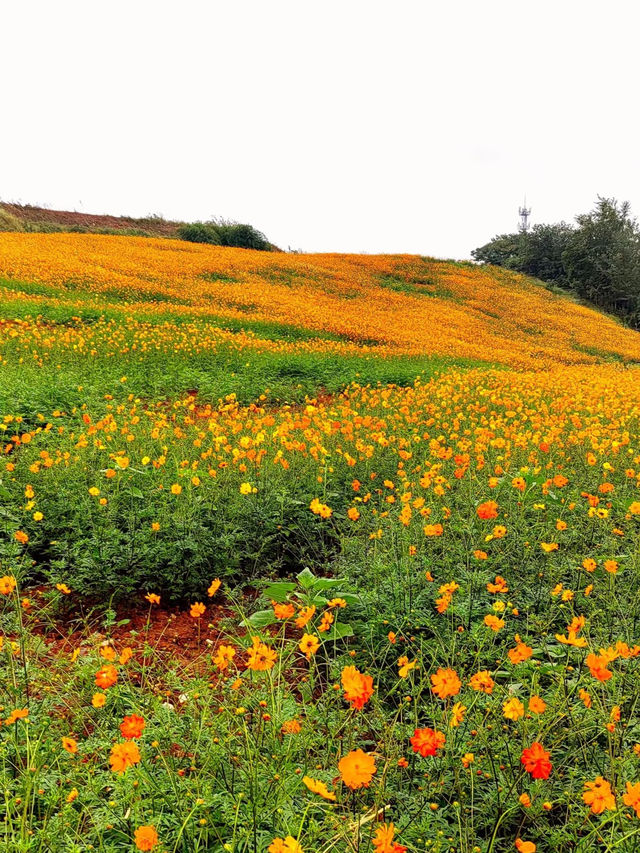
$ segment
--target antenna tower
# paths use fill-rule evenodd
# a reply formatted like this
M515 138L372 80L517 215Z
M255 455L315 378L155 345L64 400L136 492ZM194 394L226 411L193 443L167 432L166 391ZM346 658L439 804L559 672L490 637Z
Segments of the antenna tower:
M528 208L526 204L526 195L524 201L524 206L519 207L519 214L520 220L519 229L521 233L527 233L529 229L529 219L531 212L531 208Z

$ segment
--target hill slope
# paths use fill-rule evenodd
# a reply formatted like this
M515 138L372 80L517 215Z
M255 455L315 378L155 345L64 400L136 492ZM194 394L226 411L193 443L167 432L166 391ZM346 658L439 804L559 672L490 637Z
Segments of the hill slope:
M593 363L601 360L640 361L640 336L596 311L552 293L533 280L496 268L434 260L417 256L299 255L257 252L141 238L83 234L39 234L0 233L0 278L43 285L39 290L6 284L4 288L22 300L28 298L33 312L51 304L100 310L112 307L152 322L158 314L183 322L185 318L240 323L250 328L252 323L278 323L385 349L395 354L459 357L532 369L563 363Z
M143 236L153 236L163 238L178 238L178 228L186 223L166 220L159 216L152 216L137 218L125 216L101 215L72 211L55 210L36 206L8 203L0 203L0 229L23 231L73 231L98 233L106 231L128 233L135 232Z

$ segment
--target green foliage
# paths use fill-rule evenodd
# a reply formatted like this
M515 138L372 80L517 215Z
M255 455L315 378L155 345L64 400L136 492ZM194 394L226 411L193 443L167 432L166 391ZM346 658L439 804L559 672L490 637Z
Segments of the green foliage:
M178 235L180 239L191 242L215 245L221 245L220 236L215 226L200 222L182 225L178 230Z
M251 225L231 222L224 220L205 222L199 222L185 225L178 228L178 234L181 239L191 242L202 243L232 247L246 248L265 251L272 248L265 236Z
M504 267L538 278L550 284L570 289L580 297L620 316L636 327L640 324L640 228L631 216L628 202L619 203L615 200L599 197L593 211L576 217L576 227L564 223L536 225L529 231L499 236L471 252L476 261Z
M629 317L637 324L640 319L640 231L636 221L631 217L628 201L621 204L611 199L600 198L593 212L577 217L578 227L571 236L562 257L569 285L580 295L600 306Z

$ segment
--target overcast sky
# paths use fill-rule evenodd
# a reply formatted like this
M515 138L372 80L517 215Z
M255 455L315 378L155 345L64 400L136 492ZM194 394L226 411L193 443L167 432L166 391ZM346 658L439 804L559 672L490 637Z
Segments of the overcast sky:
M518 207L526 193L534 222L568 220L591 207L598 194L630 200L634 213L640 214L639 54L640 4L635 0L469 0L312 1L308 0L153 0L81 0L3 0L0 5L0 53L3 68L0 107L0 199L88 212L139 215L155 213L188 221L219 216L252 223L278 245L311 251L404 252L463 258L496 233L516 230Z

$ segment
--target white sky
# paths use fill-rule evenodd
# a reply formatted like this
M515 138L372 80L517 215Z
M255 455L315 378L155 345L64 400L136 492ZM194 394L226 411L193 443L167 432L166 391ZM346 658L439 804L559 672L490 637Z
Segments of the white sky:
M0 95L0 199L88 212L139 215L151 213L188 220L220 216L253 223L278 245L311 251L404 252L463 258L495 234L516 229L518 207L526 191L535 222L567 220L591 208L598 194L630 200L634 212L640 215L639 53L640 4L635 0L386 0L322 0L152 0L0 0L0 60L3 68Z

